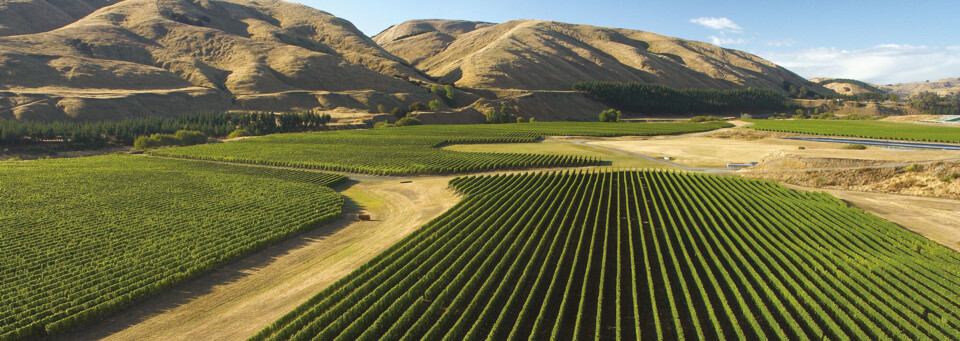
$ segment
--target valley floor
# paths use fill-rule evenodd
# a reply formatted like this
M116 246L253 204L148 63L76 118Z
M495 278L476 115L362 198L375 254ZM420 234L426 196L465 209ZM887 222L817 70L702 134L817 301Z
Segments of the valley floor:
M69 339L148 340L230 340L249 337L437 216L454 206L461 198L447 186L453 176L409 177L352 176L357 180L339 191L349 199L346 213L336 222L285 241L225 266L112 316L77 334L71 335ZM635 168L722 167L725 162L748 162L773 152L788 152L812 156L820 154L843 155L856 153L879 162L947 158L955 155L875 149L864 151L844 150L840 144L774 139L751 140L716 136L737 132L729 129L721 132L661 138L620 138L579 140L575 138L553 138L540 143L518 144L459 145L445 147L451 150L478 152L504 152L599 156L611 162L607 167ZM955 250L960 252L960 200L929 198L834 189L819 189L784 184L798 190L825 191L845 201ZM356 214L362 210L375 220L367 222L356 221ZM660 163L649 161L653 157L671 156L671 161ZM485 173L514 173L527 171L505 171Z

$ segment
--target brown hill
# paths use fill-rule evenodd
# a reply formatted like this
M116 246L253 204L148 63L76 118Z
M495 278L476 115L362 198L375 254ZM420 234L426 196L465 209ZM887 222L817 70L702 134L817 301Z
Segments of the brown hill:
M855 95L874 92L884 92L884 90L875 85L859 81L846 79L828 78L814 78L809 80L814 82L839 94L844 95Z
M914 94L927 91L936 93L942 96L960 96L960 78L949 78L933 81L928 81L879 86L883 89L897 94L903 97L908 97Z
M374 41L389 51L413 64L418 63L427 57L435 55L441 52L445 49L461 35L482 28L493 26L493 23L451 20L416 20L402 23L391 27L374 37Z
M0 116L46 120L70 118L85 119L106 119L152 115L171 115L207 110L245 109L278 111L282 110L352 108L366 111L380 104L403 105L404 99L428 101L434 97L404 79L423 78L418 71L406 65L403 60L387 52L345 20L306 6L276 0L160 0L127 0L100 9L60 29L35 34L0 37ZM27 11L25 22L46 15Z
M881 91L896 94L903 98L907 98L915 94L922 92L933 92L943 96L960 96L960 78L950 78L933 81L928 81L905 83L882 85L877 85L859 81L851 80L828 78L813 78L809 81L820 84L841 94L855 94L874 91L875 92Z
M438 99L416 84L431 84L433 77L465 88L457 93L457 110L442 106L438 112L417 114L428 121L449 123L483 121L480 112L506 104L519 115L540 120L593 119L605 106L568 89L573 82L596 80L648 82L677 87L724 88L757 87L780 89L785 82L817 87L783 68L744 52L644 32L541 21L522 20L498 24L465 21L429 20L405 22L386 30L371 40L347 21L302 5L276 0L88 0L16 0L1 3L0 16L20 15L18 21L2 21L11 35L0 37L0 116L36 120L80 119L91 120L229 110L337 110L343 117L370 118L380 104L390 108ZM47 11L64 13L43 26Z
M705 43L672 38L648 32L560 23L549 21L519 20L493 25L482 23L431 21L406 22L386 30L373 38L389 51L404 58L414 66L439 79L464 87L539 90L568 90L574 82L596 80L655 83L675 87L721 88L756 87L781 89L784 81L799 85L816 86L795 74L759 57L740 51L722 48Z
M49 31L67 25L80 19L100 8L116 3L122 0L1 0L0 5L0 36L18 35Z

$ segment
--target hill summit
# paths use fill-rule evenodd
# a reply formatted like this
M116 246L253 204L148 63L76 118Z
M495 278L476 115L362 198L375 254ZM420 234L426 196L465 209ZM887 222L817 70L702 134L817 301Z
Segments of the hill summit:
M74 118L83 120L178 114L195 111L241 109L273 111L341 107L369 109L379 103L402 104L396 97L428 97L425 93L405 79L422 79L420 72L410 67L401 59L387 52L345 20L312 8L288 2L269 0L250 1L242 0L127 0L104 6L67 26L40 33L0 37L0 116L45 120ZM39 11L20 14L42 17L47 14ZM28 16L24 21L35 21Z
M533 20L520 20L498 23L446 20L413 20L396 25L370 39L345 19L303 5L275 0L11 0L0 3L0 117L27 120L99 120L236 110L272 111L315 110L333 111L334 117L368 120L383 111L441 100L436 110L416 114L425 121L448 123L483 122L482 112L505 105L524 116L545 120L589 120L608 107L570 89L573 83L584 81L642 82L681 88L730 89L752 87L782 90L785 84L819 87L789 71L749 53L641 31ZM425 89L438 84L456 84L456 100L444 100Z
M719 47L705 43L664 36L649 32L536 20L515 20L500 24L473 22L433 20L417 20L395 25L373 38L388 51L407 60L410 64L441 80L464 87L539 90L568 90L572 84L581 81L612 81L653 83L679 88L689 87L727 89L747 87L782 89L784 83L814 86L798 75L749 53Z

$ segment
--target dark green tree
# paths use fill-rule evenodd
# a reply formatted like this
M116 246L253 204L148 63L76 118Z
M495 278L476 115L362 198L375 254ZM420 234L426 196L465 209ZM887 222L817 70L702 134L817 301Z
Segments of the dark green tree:
M608 109L602 111L599 115L599 121L604 122L619 122L622 116L621 111L614 109Z
M447 100L447 101L450 106L454 106L456 102L456 97L455 88L451 85L446 85L444 86L445 92L445 96L444 96Z
M720 114L785 111L787 109L794 109L798 106L793 103L782 93L774 90L749 88L732 90L698 89L678 89L657 85L641 83L593 82L574 83L573 89L580 91L601 102L617 109L642 114Z
M504 104L497 110L491 109L487 111L486 115L486 119L487 123L496 124L509 123L511 115L507 106Z
M418 119L414 117L406 117L397 121L394 125L397 126L405 126L418 125L422 125L422 122Z
M420 102L414 102L408 107L409 111L410 112L414 112L427 110L427 106Z
M407 113L405 110L399 107L395 107L391 112L393 116L399 119L405 117L406 117Z
M207 136L203 133L199 131L191 130L180 130L175 133L175 135L185 146L203 144L207 142Z

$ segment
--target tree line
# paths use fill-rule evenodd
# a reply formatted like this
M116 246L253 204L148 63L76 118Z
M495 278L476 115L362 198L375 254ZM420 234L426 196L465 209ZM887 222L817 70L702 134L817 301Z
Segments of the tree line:
M941 96L935 93L926 91L913 95L909 102L910 106L920 110L927 114L938 115L956 115L960 114L960 97Z
M785 95L774 90L752 88L729 90L705 89L692 88L678 89L659 85L640 83L594 82L580 82L573 85L574 90L584 92L596 99L612 107L627 111L644 114L689 113L708 114L782 111L796 107Z
M260 135L276 133L323 130L331 120L330 115L313 112L297 112L278 114L262 112L246 112L244 113L215 113L197 114L174 117L158 117L140 118L115 121L81 122L45 122L23 121L0 118L0 145L11 146L51 142L86 148L104 146L108 144L125 145L132 145L138 137L156 134L174 134L179 130L198 131L207 136L218 137L226 136L237 130L244 130L249 135Z

